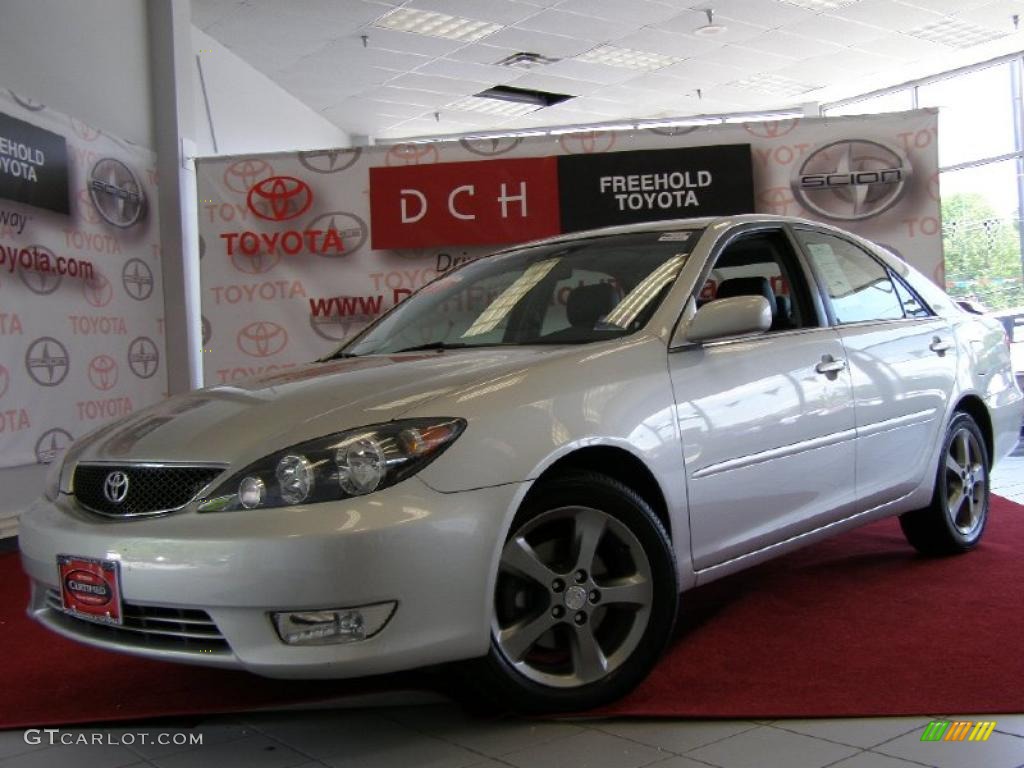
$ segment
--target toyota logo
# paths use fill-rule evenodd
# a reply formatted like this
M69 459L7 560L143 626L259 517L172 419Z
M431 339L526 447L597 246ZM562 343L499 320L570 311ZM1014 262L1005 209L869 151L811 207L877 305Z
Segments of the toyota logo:
M113 158L104 158L97 161L92 168L87 185L92 202L100 216L108 223L119 228L129 228L138 223L145 215L145 198L143 189L136 175L125 163Z
M234 162L225 169L223 177L225 186L232 191L239 194L246 194L251 187L261 180L274 175L274 171L270 164L264 160L257 158L245 158Z
M69 356L67 350L63 344L54 338L46 336L35 340L27 349L25 357L26 370L30 377L38 384L45 387L56 386L62 383L68 374L69 366Z
M496 137L492 138L479 138L475 139L467 138L460 139L460 143L463 148L474 154L485 156L493 156L507 153L519 145L522 141L522 137Z
M87 372L90 383L99 391L107 391L111 389L117 384L119 371L116 361L108 355L102 354L93 358L89 363Z
M274 355L282 351L288 343L288 335L286 330L276 323L269 321L256 321L247 325L238 332L236 342L240 351L252 357L262 358Z
M19 275L24 285L37 295L47 295L55 292L61 284L63 276L56 272L44 271L29 269L19 269ZM25 248L48 258L51 264L57 263L57 258L51 249L38 245L30 245Z
M321 174L329 174L342 172L352 167L358 160L363 152L361 146L350 149L336 149L299 152L297 156L299 163L308 170Z
M616 144L616 136L613 132L598 130L561 135L558 140L564 152L571 154L588 154L609 152Z
M93 127L76 118L72 117L70 121L73 129L83 140L91 142L97 139L101 133L100 130Z
M319 230L324 232L333 231L337 233L342 243L343 250L341 254L334 252L317 254L327 258L336 258L340 256L347 256L357 251L364 246L368 237L368 227L365 221L354 214L342 211L334 211L318 215L306 225L306 230Z
M92 307L101 308L109 304L113 296L113 290L112 285L109 280L99 273L95 273L93 277L82 282L83 296Z
M752 135L760 138L769 139L779 138L786 135L794 130L799 122L799 118L792 119L763 121L756 123L748 123L744 124L744 128Z
M833 142L811 152L795 171L791 184L794 196L804 208L825 218L843 221L858 221L874 217L893 207L903 197L913 173L908 158L900 150L873 140L850 139Z
M62 454L70 445L73 441L72 435L64 429L54 428L43 433L37 441L35 448L35 455L39 464L49 464Z
M133 339L128 348L127 358L129 367L134 374L140 378L147 379L152 377L159 368L159 353L155 344L150 338L141 336Z
M309 321L312 330L320 337L330 341L340 342L349 337L353 331L366 325L367 319L356 321L349 317L344 317L336 314L317 316L310 314Z
M260 250L253 254L243 253L237 250L228 256L232 264L237 271L245 274L256 275L268 272L280 262L281 256L279 252L268 252Z
M124 502L128 494L129 488L129 477L124 471L114 471L108 473L104 481L104 495L108 501L114 504L120 504Z
M257 183L248 191L247 204L253 214L260 218L271 221L285 221L295 218L309 209L313 201L312 191L306 183L298 178L287 176L273 176Z
M388 167L428 164L439 162L439 153L437 147L431 144L419 143L400 143L392 146L388 151L385 157L385 163Z
M154 286L154 280L152 270L145 262L137 258L132 258L125 263L122 270L122 283L127 295L138 301L146 300L151 296Z

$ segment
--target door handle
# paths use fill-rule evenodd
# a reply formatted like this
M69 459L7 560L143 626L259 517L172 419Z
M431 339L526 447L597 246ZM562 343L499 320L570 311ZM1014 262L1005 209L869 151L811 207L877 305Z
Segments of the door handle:
M944 356L945 353L954 347L951 341L944 340L937 336L935 336L930 344L929 349L940 356Z
M815 370L819 373L824 374L830 378L834 378L842 371L846 368L847 364L845 360L841 359L836 359L827 354L822 357L821 361L816 365Z

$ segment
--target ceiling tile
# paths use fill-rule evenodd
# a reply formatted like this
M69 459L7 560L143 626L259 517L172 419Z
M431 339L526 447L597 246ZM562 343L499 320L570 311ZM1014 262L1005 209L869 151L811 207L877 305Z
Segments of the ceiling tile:
M535 72L531 72L509 82L509 85L514 87L532 89L572 95L580 95L589 94L600 88L600 84L550 75Z
M536 14L516 24L516 28L552 34L571 33L572 37L599 42L614 40L622 36L624 29L620 22L598 18L582 14L549 9Z
M482 43L473 43L448 54L443 58L455 61L487 65L493 65L498 61L516 52L521 49L510 47L505 47Z
M516 51L535 52L549 57L562 58L571 57L594 47L594 41L581 39L559 34L552 34L515 27L509 27L498 31L486 38L486 45L497 46Z
M762 25L737 20L715 17L713 23L726 27L723 31L703 39L719 44L739 42L758 36L765 31L766 27ZM698 29L708 23L705 11L686 11L659 25L663 30L691 35Z
M701 58L685 61L662 70L658 72L691 83L693 88L705 88L710 85L723 83L738 79L746 74L745 70L718 63L712 63Z
M931 11L887 0L860 0L860 2L838 8L831 13L835 16L884 28L891 31L901 31L941 20L942 15Z
M563 0L558 6L558 11L567 11L615 21L631 26L639 26L659 23L675 15L679 11L662 3L645 0L631 0L625 3L618 0Z
M434 37L425 35L375 27L369 27L362 33L368 35L368 44L374 48L400 52L411 53L432 57L442 56L452 52L464 46L465 42Z
M713 8L716 19L722 17L766 27L773 28L786 24L793 24L810 18L816 14L814 12L791 4L774 0L707 0L703 3L690 3L691 8Z
M967 9L962 9L956 13L957 17L968 22L1008 33L1015 32L1012 20L1013 15L1017 15L1024 23L1024 2L1016 2L1012 0L1000 0L996 2L989 2L975 8Z
M613 84L622 82L636 76L637 70L569 59L563 59L534 71L541 72L539 73L604 84Z
M348 38L331 42L303 61L303 65L311 68L322 67L343 78L350 66L366 66L397 71L408 71L429 61L430 57L419 54L386 50L378 47L373 40L365 47L359 39Z
M701 57L702 61L728 65L740 68L764 72L793 65L793 58L756 50L737 45L727 45L722 48Z
M936 55L947 53L949 49L945 46L915 37L898 33L892 33L855 45L856 49L905 61L914 61Z
M846 46L877 37L882 32L888 31L883 28L864 24L835 16L821 14L810 19L784 27L785 31L810 37Z
M988 0L898 0L904 4L933 11L944 14L951 14L968 10L985 4Z
M507 25L511 25L538 12L536 7L506 0L487 0L483 2L476 0L412 0L405 6L446 14L452 16Z
M277 0L246 0L246 5L271 16L286 14L302 17L308 21L314 19L321 25L326 24L331 28L343 33L350 33L372 22L389 11L389 7L360 0L290 0L286 3L282 3Z
M485 87L478 82L423 74L417 71L400 75L388 82L389 86L448 94L471 95L477 93Z
M818 39L797 35L780 30L771 30L743 43L744 47L777 55L788 56L798 59L838 52L843 47L838 45Z
M689 36L683 34L648 28L644 28L617 41L617 46L682 58L688 58L702 55L721 47L722 43L713 41L713 38L704 38Z
M441 93L396 87L389 85L368 88L360 94L363 98L391 104L406 105L413 105L421 107L421 112L428 108L433 109L456 100L459 96L449 93Z
M519 69L454 60L446 58L438 58L424 64L415 70L416 74L446 77L482 84L499 84L520 76L523 71Z

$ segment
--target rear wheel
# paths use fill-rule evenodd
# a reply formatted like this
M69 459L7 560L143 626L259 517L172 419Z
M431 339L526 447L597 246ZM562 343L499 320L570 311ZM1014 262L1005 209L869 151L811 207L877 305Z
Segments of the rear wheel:
M488 656L474 663L477 685L486 695L516 710L534 712L581 710L607 703L627 693L649 672L671 636L678 598L674 559L666 532L648 504L629 488L603 475L575 471L548 482L533 492L516 518L502 552L496 586L491 648Z
M940 459L932 502L928 507L904 514L900 518L901 527L907 539L919 552L929 555L943 555L961 553L974 548L981 539L987 520L989 505L989 475L990 463L983 435L973 418L965 413L956 413L947 430Z

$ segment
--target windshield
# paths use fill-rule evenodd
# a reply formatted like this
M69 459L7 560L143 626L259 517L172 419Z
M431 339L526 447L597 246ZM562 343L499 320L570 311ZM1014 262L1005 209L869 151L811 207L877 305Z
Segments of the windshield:
M644 326L678 275L698 234L697 229L669 232L650 232L610 236L531 247L480 259L435 280L406 300L336 354L340 356L395 353L400 351L508 345L559 344L582 344L631 334Z

